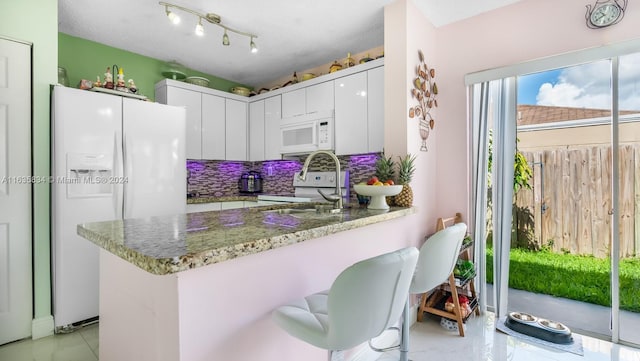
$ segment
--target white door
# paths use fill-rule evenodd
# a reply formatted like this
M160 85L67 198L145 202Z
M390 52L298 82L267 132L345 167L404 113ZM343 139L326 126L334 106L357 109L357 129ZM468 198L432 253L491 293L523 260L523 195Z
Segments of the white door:
M99 247L77 235L77 225L86 222L108 221L122 217L122 185L108 178L122 175L122 169L116 161L120 156L122 109L121 97L55 85L52 96L52 174L56 181L51 185L52 193L51 218L52 222L53 280L53 304L54 326L60 328L98 316L99 308Z
M202 129L202 104L201 93L199 92L172 87L167 87L166 104L186 107L186 137L187 141L186 148L186 155L187 159L202 159L202 139L201 135Z
M281 159L280 146L281 145L280 138L280 119L282 118L281 113L281 96L279 95L265 99L265 114L264 118L265 124L265 160L270 160Z
M368 152L383 152L384 144L384 67L379 67L367 71L367 92L368 104L367 108L368 142Z
M300 116L306 114L306 89L302 88L293 91L287 92L282 94L282 118L290 118L296 116Z
M311 114L335 109L334 90L334 80L310 86L306 88L306 114Z
M28 178L31 174L31 76L30 46L0 38L0 344L31 336L32 304L32 279L31 186Z
M341 155L366 153L368 149L367 110L367 72L361 72L341 78L335 80L335 153Z
M202 94L202 157L197 159L218 160L225 160L226 145L225 124L226 111L225 98L208 94Z
M261 161L265 160L265 100L260 100L249 104L249 161Z
M226 99L226 139L228 140L226 143L226 160L245 161L248 159L248 144L247 142L248 134L247 123L248 125L247 114L247 104L244 102L230 99Z

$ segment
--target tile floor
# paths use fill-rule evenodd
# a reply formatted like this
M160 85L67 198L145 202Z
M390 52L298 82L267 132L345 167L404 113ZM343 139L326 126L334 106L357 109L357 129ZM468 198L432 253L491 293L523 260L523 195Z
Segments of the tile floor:
M533 345L494 330L494 315L490 313L485 315L469 319L466 326L466 337L461 337L442 328L436 320L429 318L424 322L414 324L411 329L410 360L415 361L452 360L461 357L466 361L536 361L540 360L561 361L640 361L640 349L618 345L583 335L584 357ZM24 340L0 346L0 361L85 361L98 360L98 325L94 324L83 328L73 333L56 335L36 340ZM386 361L397 360L397 351L382 354L378 361Z
M409 358L413 361L425 361L462 359L466 361L537 361L541 360L558 361L640 361L640 349L613 344L609 342L586 336L582 336L584 356L533 345L495 330L493 313L488 313L478 317L473 317L468 320L466 326L466 337L460 337L456 332L452 333L441 327L435 318L429 317L426 321L414 324L411 329L410 349ZM397 354L390 352L380 357L377 361L386 361L397 360Z
M15 342L0 346L0 361L98 361L98 324L93 324L82 328L74 332L66 334L58 334L36 340L29 339Z

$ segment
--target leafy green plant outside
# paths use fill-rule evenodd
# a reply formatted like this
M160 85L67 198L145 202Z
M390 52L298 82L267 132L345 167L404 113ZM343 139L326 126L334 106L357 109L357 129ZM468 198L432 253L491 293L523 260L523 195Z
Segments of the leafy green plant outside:
M533 251L516 248L510 251L509 287L536 293L546 294L604 306L611 306L610 267L610 260L586 256L553 253L548 251ZM631 258L620 260L620 308L632 312L640 312L640 258ZM487 283L493 283L493 249L487 248Z

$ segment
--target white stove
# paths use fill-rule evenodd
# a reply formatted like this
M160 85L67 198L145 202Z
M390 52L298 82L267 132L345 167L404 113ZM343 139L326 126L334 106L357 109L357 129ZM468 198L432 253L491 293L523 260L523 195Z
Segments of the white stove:
M329 194L334 192L336 185L336 172L307 172L307 176L305 180L299 179L297 171L293 176L294 195L258 195L258 204L263 205L280 203L321 202L327 202L320 194L317 190L322 190ZM349 171L342 171L340 177L341 191L346 204L349 198Z

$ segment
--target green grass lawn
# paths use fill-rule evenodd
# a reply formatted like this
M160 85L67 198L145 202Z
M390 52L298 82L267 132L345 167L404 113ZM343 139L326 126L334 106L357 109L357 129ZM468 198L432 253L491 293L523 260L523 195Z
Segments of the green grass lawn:
M606 306L611 306L610 293L610 260L586 256L553 253L548 251L531 251L523 249L512 249L510 255L509 287L532 292L546 294ZM640 312L640 258L631 258L620 260L620 309L636 312ZM493 249L487 249L487 282L493 283Z

